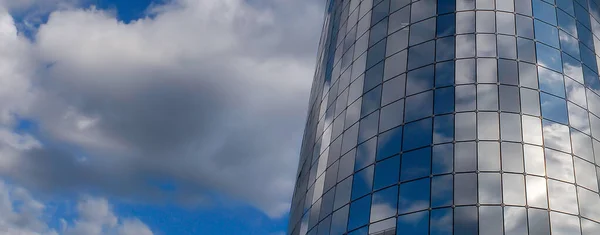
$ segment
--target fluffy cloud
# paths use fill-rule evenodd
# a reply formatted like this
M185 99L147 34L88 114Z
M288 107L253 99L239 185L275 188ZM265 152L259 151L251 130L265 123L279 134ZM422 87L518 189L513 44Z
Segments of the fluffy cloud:
M47 223L48 219L53 215L49 213L50 209L42 202L33 198L29 191L21 187L17 187L0 181L0 235L56 235L60 234L69 235L97 235L104 234L127 235L152 235L153 233L148 226L135 218L120 218L113 213L111 206L106 199L100 198L85 198L79 201L77 208L78 217L71 222L61 219L63 227L60 231L49 227Z
M322 12L317 1L300 2L288 0L253 1L233 0L181 0L149 9L150 15L146 18L126 24L115 19L112 14L92 8L56 11L51 14L47 23L41 25L33 43L18 37L9 15L1 13L0 35L12 39L16 45L4 48L13 54L0 53L0 61L11 61L15 58L25 58L7 72L0 71L0 79L11 79L23 84L13 89L15 104L0 98L0 113L10 120L16 116L34 119L39 127L38 137L43 145L32 139L28 148L13 148L4 140L0 141L0 148L13 154L0 156L0 174L33 189L49 192L75 192L89 189L125 199L138 198L179 201L189 203L205 202L216 192L255 206L273 217L282 216L289 208L312 74ZM136 221L129 221L122 230L124 234L137 226ZM166 185L174 190L162 190Z
M152 235L153 233L146 225L137 219L119 219L112 211L111 206L106 199L98 198L86 198L78 203L77 209L79 217L79 219L74 221L72 226L64 220L62 220L64 235L98 235L105 234L128 235Z

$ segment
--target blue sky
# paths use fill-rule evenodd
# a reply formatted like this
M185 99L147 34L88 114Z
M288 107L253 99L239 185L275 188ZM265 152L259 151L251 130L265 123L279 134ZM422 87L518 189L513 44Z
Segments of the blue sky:
M285 234L298 156L322 16L321 1L259 0L248 2L244 0L32 0L26 1L0 0L0 54L0 82L9 86L0 89L0 199L6 199L0 206L0 230L13 234L163 234Z

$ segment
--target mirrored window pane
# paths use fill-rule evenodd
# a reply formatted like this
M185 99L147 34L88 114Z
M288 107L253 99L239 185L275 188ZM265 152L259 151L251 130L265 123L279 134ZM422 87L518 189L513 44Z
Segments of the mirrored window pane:
M482 141L478 143L478 169L481 171L500 171L500 146L498 142Z
M538 64L558 72L562 72L562 63L561 56L560 52L556 49L550 47L540 43L536 43L536 49Z
M582 235L592 235L598 231L600 231L600 223L595 222L585 219L582 218L581 221Z
M504 209L504 221L505 235L517 235L528 234L527 225L527 209L522 207L515 207L505 206Z
M478 139L483 140L499 140L499 120L498 113L494 112L478 112L478 128L477 126L478 133Z
M521 105L521 109L524 114L527 114L535 116L540 116L540 107L539 92L529 89L525 88L521 88L520 91Z
M593 151L593 147L591 138L585 134L573 129L571 129L571 135L573 154L589 161L593 162L594 160Z
M477 167L477 159L476 142L461 142L455 144L455 172L464 172L475 171Z
M459 207L455 208L454 213L454 234L479 234L478 229L478 216L477 207L470 206L468 207Z
M475 32L475 12L457 12L456 15L456 33L458 34L473 33Z
M556 27L538 20L535 20L534 22L535 36L537 40L555 48L559 48L559 43L558 30Z
M518 59L524 61L531 63L536 63L536 59L535 44L532 40L530 40L522 38L517 38Z
M415 2L411 5L412 9L411 10L411 22L415 22L434 16L436 13L436 0L420 0L422 1Z
M545 235L550 234L550 224L548 211L544 210L536 209L528 209L528 221L530 234L539 235Z
M382 93L382 99L381 103L382 105L386 105L390 103L398 100L404 97L405 83L405 77L406 76L402 75L389 80L383 84Z
M388 30L387 32L388 27L388 23L387 18L386 19L379 22L375 25L371 27L370 32L369 42L369 46L372 46L388 35Z
M543 129L544 141L544 145L550 148L557 149L566 152L571 152L569 129L568 127L560 124L544 120L542 121Z
M455 116L455 141L475 140L476 136L476 113L457 113Z
M430 40L434 38L436 33L435 28L436 23L436 19L434 18L430 18L432 19L425 20L411 25L410 28L410 38L409 43L411 46L414 45ZM432 1L430 0L425 0L428 1ZM420 1L418 2L422 2L424 1ZM415 9L413 6L413 10Z
M503 202L508 205L518 205L525 206L525 183L524 176L520 174L503 174L502 179L503 177Z
M477 175L474 173L468 173L464 174L455 174L455 182L462 182L458 184L454 184L454 200L456 205L468 205L472 204L473 205L477 203Z
M543 93L540 93L541 106L542 116L547 119L563 124L568 124L568 116L567 112L566 101L557 97Z
M497 41L498 55L500 58L513 59L517 59L517 48L516 39L514 36L498 35L497 37Z
M427 235L429 231L429 211L422 211L424 212L419 212L407 215L399 216L397 220L397 230L396 234L401 234L405 233L408 234L423 235Z
M453 172L454 160L453 156L454 154L454 148L452 143L449 144L436 145L433 147L432 160L432 174L436 175L441 174L445 174Z
M479 208L479 218L480 222L479 223L480 228L479 229L481 235L503 235L503 212L502 207L496 206L483 206Z
M447 87L443 88L437 89L436 88L434 96L435 98L434 107L434 114L438 115L441 114L452 113L454 110L455 91L454 87Z
M346 230L348 220L349 206L346 206L341 209L334 212L332 216L330 231L331 234L343 234Z
M579 218L575 216L560 213L556 212L550 212L550 217L552 234L567 235L577 235L581 234Z
M402 139L402 127L398 127L380 134L377 139L378 143L377 144L377 154L376 159L379 160L392 156L399 153L401 149Z
M475 110L476 104L476 94L477 90L475 85L461 85L455 87L455 109L457 112L466 111L471 111Z
M451 114L448 115L438 116L437 115L434 119L434 126L433 143L436 144L449 142L453 141L454 137L454 116Z
M477 56L480 57L494 57L497 55L496 52L496 35L492 34L477 34L476 38L477 40L476 44L477 46Z
M556 14L556 12L554 6L540 0L533 0L533 16L538 19L542 20L548 23L553 25L557 25Z
M479 173L478 176L478 181L479 185L478 190L479 204L498 204L502 203L502 195L501 178L499 173Z
M455 70L454 61L450 61L446 62L438 63L435 66L435 86L437 87L441 87L454 85L454 80Z
M587 107L586 96L586 94L585 89L583 85L571 79L567 78L565 78L565 83L567 100L568 100L582 107Z
M495 21L495 12L491 11L477 11L476 14L476 31L479 33L495 33L496 28Z
M524 172L523 161L524 163L522 146L520 143L502 142L501 148L502 156L502 170L506 172L511 172L520 173Z
M423 120L406 124L404 128L404 132L405 136L409 136L412 138L403 138L403 148L402 146L403 151L407 151L413 149L425 146L430 145L432 141L432 119L428 118Z
M436 61L441 61L450 60L454 59L455 55L455 51L454 48L455 42L454 37L444 37L446 38L441 38L437 40L436 41ZM452 73L453 75L453 71L451 71Z
M419 180L401 184L400 187L400 193L398 207L398 214L404 214L418 211L426 209L429 207L430 193L430 178Z
M496 14L496 22L498 29L498 33L513 35L515 34L515 18L514 14L510 13L498 12ZM507 4L505 3L498 3L501 2L507 2L505 1L497 1L497 4Z
M541 145L542 143L542 129L540 119L536 117L533 117L525 115L523 117L522 115L523 131L523 141L526 143Z
M456 43L456 57L459 58L464 58L475 57L475 35L473 34L468 34L464 35L457 35L456 37L456 41L461 43Z
M350 202L351 196L351 189L352 185L353 177L348 177L342 181L337 184L336 188L334 204L334 210L341 207L341 206L345 205Z
M389 26L388 33L392 33L409 25L410 10L410 6L399 10L389 15ZM393 3L399 1L390 1ZM408 30L405 31L408 32Z
M386 220L377 222L370 225L369 226L368 233L371 234L378 234L383 232L387 232L395 230L396 226L396 218L391 218Z
M390 12L393 12L410 4L411 0L392 0L394 1L390 1ZM362 4L361 2L361 5L364 4L364 0ZM410 7L409 5L408 7Z
M456 0L456 9L457 11L466 10L471 10L475 9L475 0Z
M565 60L571 60L573 59L568 57L571 57L579 59L580 57L579 45L577 39L569 35L563 31L560 31L560 37L559 35L561 49L569 56L566 56Z
M409 31L407 27L404 29L400 30L388 36L388 40L386 40L387 45L386 48L386 56L389 56L407 48L408 44L408 35ZM399 62L398 64L395 66L399 66Z
M500 85L499 87L499 91L500 99L499 97L500 109L501 111L514 112L520 112L519 89L519 88L514 86Z
M572 156L561 152L549 149L545 149L546 164L548 176L553 178L570 182L574 182L573 165Z
M409 48L409 52L408 54L410 59L408 63L408 69L414 69L426 65L430 64L434 62L435 50L435 41L430 41L425 43Z
M403 73L406 72L406 64L407 54L406 50L392 56L385 60L384 73L384 80L394 77Z
M473 59L466 59L464 60L457 60L456 63L456 73L455 78L456 80L456 84L462 84L475 83L476 75L476 69L475 60Z
M533 39L534 37L533 21L532 18L527 17L520 15L516 15L516 17L517 35L523 37ZM516 1L518 2L516 3L520 2L522 1Z
M437 36L440 37L454 35L456 31L455 22L456 22L455 18L455 14L447 14L445 15L441 15L437 17ZM445 2L449 2L447 1L442 1Z
M453 210L450 208L445 208L441 209L431 210L430 222L431 226L431 233L429 234L436 235L452 235L453 227Z
M367 69L375 65L385 58L385 51L386 41L385 39L378 42L370 48L369 49L367 53L366 66Z
M377 221L396 215L397 202L398 192L398 186L393 186L395 187L390 187L380 191L373 193L372 197L370 217L370 223Z
M441 176L437 176L432 178L431 196L431 207L433 208L440 207L451 206L453 202L453 175L445 175Z
M498 61L498 73L499 79L498 79L501 84L517 85L519 84L518 79L518 72L517 62L512 60L509 60L501 59L499 60Z
M519 81L520 85L526 87L534 89L538 89L538 84L537 71L536 66L528 63L519 62Z
M337 183L354 173L355 154L355 150L352 150L341 157L339 163L339 167L337 179Z
M363 142L373 137L374 136L378 133L379 111L377 111L367 116L360 121L359 134L358 139L358 143Z
M497 75L498 74L497 61L494 59L477 59L477 82L480 83L496 83L498 82Z
M540 89L545 92L549 93L562 98L565 98L565 90L563 76L562 74L546 69L542 67L538 67L539 85Z
M524 147L525 169L527 174L539 175L540 176L545 176L544 157L544 152L542 147L525 144Z
M367 115L380 108L381 96L381 86L378 86L375 88L363 95L362 99L362 103L360 115L361 117L365 117Z
M431 159L431 148L428 147L417 150L409 152L403 153L402 157L401 170L401 181L406 181L420 178L425 177L430 175Z
M383 19L387 16L389 12L389 8L390 4L389 5L389 0L382 0L384 1L378 0L376 0L372 2L374 6L372 10L371 17L371 25L375 25L378 22Z
M541 177L531 176L526 176L527 198L527 202L530 207L546 208L548 207L547 196L546 183L546 179Z
M381 109L380 116L379 133L390 129L400 125L403 121L402 117L404 116L404 104L403 100L400 100L384 107Z
M548 187L549 203L550 209L563 212L575 214L579 213L577 204L577 200L576 193L574 185L554 180L548 180Z
M374 190L378 190L387 186L392 185L397 183L399 179L400 169L400 156L396 156L391 158L390 158L380 162L375 165L374 186Z
M493 111L498 110L498 86L494 84L495 85L487 84L479 84L481 85L477 85L477 109L480 110L486 110ZM467 99L470 97L464 97Z
M508 113L501 113L500 116L501 138L502 140L515 141L519 142L522 140L521 135L521 124L520 115L516 114Z
M372 165L368 167L355 173L353 178L352 191L352 197L351 195L352 200L354 200L371 192L372 191L373 181L373 172L374 168Z
M593 191L598 192L598 183L595 169L594 165L578 158L574 158L575 169L575 175L577 184Z
M600 221L600 196L595 192L593 192L581 187L577 187L578 199L581 215L587 218L591 219L595 221Z
M349 216L348 221L348 230L352 230L360 227L369 223L370 211L371 200L371 196L369 195L358 200L353 202L350 206Z
M434 69L433 65L431 65L409 72L407 76L406 93L407 95L411 95L419 93L433 88L434 78Z

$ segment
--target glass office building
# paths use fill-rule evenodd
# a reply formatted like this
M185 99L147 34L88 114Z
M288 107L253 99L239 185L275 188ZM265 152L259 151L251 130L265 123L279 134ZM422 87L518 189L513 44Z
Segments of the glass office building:
M464 235L476 234L503 235L522 234L585 235L600 234L600 198L599 194L600 156L600 0L328 0L298 171L288 233L294 235L357 234Z

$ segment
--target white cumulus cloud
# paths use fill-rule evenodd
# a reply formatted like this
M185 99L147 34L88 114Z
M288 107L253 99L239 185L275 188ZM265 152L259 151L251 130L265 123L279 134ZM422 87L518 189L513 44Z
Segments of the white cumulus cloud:
M127 23L117 20L113 13L93 8L67 8L53 12L30 41L18 35L15 25L9 13L0 11L0 40L12 43L6 46L0 45L0 83L7 81L12 87L0 86L0 112L0 130L13 128L17 117L29 118L37 124L39 131L35 138L22 133L19 137L30 143L27 148L17 148L6 138L0 139L0 152L10 152L0 156L0 175L37 192L78 192L84 188L123 199L162 200L192 204L209 202L214 192L251 205L274 217L280 217L288 211L294 184L297 160L314 66L314 60L322 18L321 1L268 0L255 1L233 0L174 0L165 5L151 6L148 17ZM98 227L81 219L68 226L67 231L98 231ZM142 227L134 220L122 222L119 232L125 234ZM117 226L107 217L102 226ZM160 190L164 183L171 185L175 190ZM7 61L11 67L3 68Z

